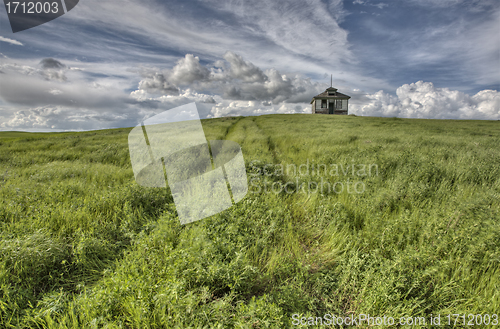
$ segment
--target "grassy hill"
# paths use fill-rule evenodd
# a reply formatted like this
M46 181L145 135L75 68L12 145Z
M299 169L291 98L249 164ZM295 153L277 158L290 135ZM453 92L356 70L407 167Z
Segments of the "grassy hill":
M76 133L0 133L0 327L67 328L288 328L297 318L329 315L344 316L400 317L425 318L417 327L430 327L429 318L439 313L443 324L447 314L491 314L500 311L500 122L425 120L313 115L272 115L202 120L207 139L229 139L241 144L246 164L250 190L244 200L220 214L184 226L180 225L169 189L140 187L135 183L128 153L127 136L130 128Z

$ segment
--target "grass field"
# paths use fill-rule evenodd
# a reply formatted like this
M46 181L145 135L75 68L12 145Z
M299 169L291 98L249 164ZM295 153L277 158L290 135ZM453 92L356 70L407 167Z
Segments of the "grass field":
M500 314L500 121L456 121L314 115L270 115L202 120L207 139L227 139L241 144L246 164L250 190L244 200L220 214L186 225L180 225L169 189L140 187L135 183L128 153L127 136L131 128L75 133L0 133L0 328L292 328L294 317L320 317L327 313L340 316L407 317L427 319L411 328L430 328L429 317L441 314L442 327L446 328L447 314ZM358 327L371 327L366 322Z

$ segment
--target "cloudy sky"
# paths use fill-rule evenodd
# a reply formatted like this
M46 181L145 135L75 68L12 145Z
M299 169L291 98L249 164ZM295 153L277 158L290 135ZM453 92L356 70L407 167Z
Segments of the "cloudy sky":
M256 115L274 113L310 113L310 99L329 86L332 73L334 87L351 96L349 110L356 115L419 118L500 120L500 2L496 0L253 0L174 0L170 1L150 0L82 0L75 8L61 17L43 25L13 34L4 5L0 10L0 130L82 130L133 126L146 118L178 105L197 101L203 118L237 115Z

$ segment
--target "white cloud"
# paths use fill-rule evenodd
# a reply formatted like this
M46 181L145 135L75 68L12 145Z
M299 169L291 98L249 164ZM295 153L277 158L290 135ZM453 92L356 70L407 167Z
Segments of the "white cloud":
M45 79L41 76L37 74L22 74L18 72L6 71L0 82L0 97L5 101L9 103L27 106L53 106L58 105L76 108L80 107L99 108L113 106L118 103L123 103L127 96L120 90L109 88L104 88L84 82L75 82L67 83L60 79L52 79L58 74L55 72L50 72L46 75L49 79ZM27 71L32 72L28 68Z
M210 118L233 116L252 116L268 114L282 114L305 113L311 113L311 108L309 104L293 104L283 103L279 105L267 105L254 101L229 101L225 100L210 109L211 110L208 116Z
M0 36L0 41L9 43L15 45L23 46L23 44L22 43L18 41L13 39L7 38Z
M171 72L169 79L173 84L180 85L189 85L196 81L202 81L208 79L210 72L207 68L202 66L199 61L199 58L194 56L191 54L186 54L184 58L180 59L174 67Z
M154 72L149 76L145 77L144 79L140 81L138 87L140 91L142 91L153 94L178 95L180 90L175 86L168 82L164 74L158 72Z
M229 51L222 57L230 64L230 74L233 78L242 80L246 82L263 82L267 81L267 78L261 69L260 69L250 62L244 60L241 56Z
M380 9L384 9L382 8L390 6L386 3L376 3L378 4L374 4L372 5Z
M343 4L339 1L331 1L329 6L320 0L310 0L305 3L301 0L291 0L280 2L276 1L258 0L251 1L237 0L222 3L217 0L204 0L204 2L218 8L222 11L237 17L238 21L241 26L252 30L254 35L258 35L293 53L314 58L339 65L343 62L348 62L354 58L349 49L347 39L347 32L339 26L337 21L342 18L330 13L343 12Z
M46 80L51 80L64 81L68 80L65 74L67 68L65 65L58 61L51 58L46 58L41 60L39 64L40 69L38 68L27 65L20 65L16 63L8 64L0 64L0 70L7 74L12 73L18 73L22 75L31 76L37 76L42 77Z
M160 71L152 69L147 69L142 72L144 78L139 83L138 90L132 94L143 98L147 94L178 95L183 87L187 87L195 91L220 95L225 99L234 100L270 101L274 103L289 102L293 103L308 102L312 96L324 90L320 83L314 83L308 78L304 78L299 75L291 76L285 75L274 69L262 70L251 62L244 60L240 55L227 51L223 57L225 61L219 60L207 67L201 65L198 57L188 54L178 62L172 69Z
M0 127L5 128L10 127L14 127L23 129L28 128L55 128L55 126L51 124L51 118L57 118L61 113L57 108L45 107L40 107L31 110L19 111L15 112L11 119L0 124Z
M361 104L354 102L350 105L350 113L359 115L410 118L449 119L477 119L500 120L500 92L493 90L485 90L478 92L475 96L470 96L462 92L445 88L437 88L430 82L419 81L411 84L406 84L398 88L396 92L397 96L393 96L382 91L367 95L361 100Z
M64 92L58 89L52 89L48 91L50 92L49 93L53 94L54 95L59 95L63 93Z
M367 0L354 0L353 3L354 4L364 5L368 5L376 7L380 9L384 9L382 8L387 7L390 6L386 3L381 2L377 3L371 3Z
M28 108L16 111L9 116L4 122L0 123L0 130L16 130L39 131L89 130L133 126L145 116L145 112L141 111L117 111L113 109L107 111L100 109L89 109L81 108L76 111L71 108L67 108L63 106L43 106L34 108Z

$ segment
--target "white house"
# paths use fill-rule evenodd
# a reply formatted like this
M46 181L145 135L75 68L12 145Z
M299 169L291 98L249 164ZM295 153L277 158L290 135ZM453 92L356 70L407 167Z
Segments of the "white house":
M331 114L348 115L348 101L351 97L342 93L338 92L336 88L330 87L324 92L314 97L311 102L312 106L312 114Z

